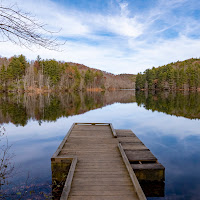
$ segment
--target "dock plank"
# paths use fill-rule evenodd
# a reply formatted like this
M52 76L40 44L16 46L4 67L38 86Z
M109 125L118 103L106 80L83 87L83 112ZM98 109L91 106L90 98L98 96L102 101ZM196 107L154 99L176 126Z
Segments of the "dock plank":
M159 182L161 182L165 180L165 169L163 165L159 163L157 159L143 143L137 137L131 130L115 130L116 133L119 141L121 141L122 147L131 165L131 167L134 171L137 178L137 179L143 183L148 181L150 182L154 181ZM163 185L165 184L160 184ZM164 187L163 190L164 192Z
M133 151L125 150L125 152L130 162L131 161L157 161L157 158L152 154L150 150L145 150Z
M141 141L139 140L140 139L134 136L132 137L121 137L117 138L119 142L123 144L124 143L141 143Z
M96 196L69 196L69 198L67 199L72 200L131 200L138 199L138 198L136 194L134 195L121 195L103 196L105 195L99 196L94 195Z
M146 150L144 149L149 150L144 144L140 143L123 143L122 146L124 150Z
M67 139L60 150L57 156L62 158L67 157L77 157L77 162L76 167L74 171L73 178L70 191L67 199L72 200L120 200L144 200L147 198L140 199L137 194L137 190L136 190L129 173L123 160L118 147L119 142L127 142L130 138L130 142L134 143L138 143L138 139L134 134L129 138L130 131L125 132L125 137L116 138L116 134L112 127L108 124L104 125L98 124L94 125L88 124L77 124L75 123ZM142 146L140 146L141 149L146 149ZM132 147L127 146L129 150ZM122 134L119 130L119 135Z

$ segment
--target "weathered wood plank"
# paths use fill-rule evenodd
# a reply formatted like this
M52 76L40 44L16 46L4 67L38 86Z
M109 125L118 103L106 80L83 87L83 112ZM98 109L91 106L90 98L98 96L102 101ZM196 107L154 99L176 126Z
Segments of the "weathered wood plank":
M68 138L71 132L75 125L75 122L71 127L66 135L61 143L56 151L53 155L52 158L53 158L59 155L60 150L62 149Z
M76 176L78 176L80 178L117 178L121 176L122 174L124 178L125 177L129 178L129 175L125 174L124 172L120 173L121 172L110 173L108 170L106 175L106 171L104 174L103 171L100 175L97 171L97 174L96 172L94 173L90 172L92 173L87 172L89 173L77 172L76 170Z
M124 150L146 150L144 149L149 150L144 144L140 143L123 143L122 146Z
M115 129L117 136L118 137L132 137L137 136L130 130L125 130Z
M110 169L116 170L119 169L124 169L124 166L123 165L113 166L115 165L110 166L112 165L103 165L99 166L97 165L83 166L84 165L81 166L79 165L80 168L85 169L91 169L89 170L97 169L101 169L99 168L106 170L104 171L108 171Z
M91 135L93 136L88 135L90 134L86 135L81 134L79 135L80 134L72 135L71 138L77 138L78 137L83 138L83 137L87 139L91 139L102 138L102 137L106 139L110 138L108 139L110 139L111 135L110 137L111 133L111 132L105 135L103 134L99 134L98 131L95 133L91 131Z
M94 172L98 173L99 172L109 172L111 174L116 173L114 172L120 173L124 173L126 176L126 170L123 168L119 169L115 168L117 169L113 168L109 168L105 170L105 168L93 168L95 169L87 168L77 168L75 172L92 172L90 173Z
M128 186L120 186L116 185L102 186L98 185L96 186L92 186L84 185L82 186L72 186L72 190L77 191L114 191L112 192L118 191L122 191L126 192L133 191L133 189L132 185Z
M84 155L82 156L87 155L94 154L98 156L98 155L103 156L105 155L108 156L110 155L111 156L117 155L116 151L109 151L109 154L106 154L106 151L102 150L99 151L95 150L96 151L92 150L88 150L84 152L85 151L80 152L82 151L74 151L62 150L60 154L60 155L65 154L69 154L73 155L71 154L80 155L78 156Z
M111 131L111 129L105 130L100 130L94 131L87 129L89 130L83 130L85 131L79 130L75 130L73 129L72 131L74 136L75 133L75 135L78 134L87 135L85 136L89 135L87 136L93 136L93 134L99 135L97 134L100 133L98 134L108 135L106 134L110 135Z
M115 131L115 129L114 129L112 124L110 124L111 130L113 134L113 135L116 139L117 135Z
M124 162L128 171L133 184L136 190L136 192L139 198L139 200L146 200L146 198L137 179L135 174L134 173L132 168L126 155L123 149L121 144L119 142L118 146Z
M108 182L116 182L120 183L121 182L129 184L130 182L130 177L124 176L126 177L112 177L114 178L108 177L110 178L106 177L97 177L99 178L93 177L88 177L87 180L85 178L77 177L79 176L74 176L74 181L86 182L86 183L94 181L95 183L95 181L99 183Z
M91 159L87 157L82 158L81 156L79 159L80 161L84 161L88 162L92 159L93 159L95 163L97 161L101 162L110 161L110 162L117 161L121 161L121 158L112 158L112 160L109 156L109 158L102 158L100 159L96 157L92 157Z
M98 190L94 191L90 190L87 191L73 190L72 189L71 196L113 196L113 192L115 196L116 195L129 195L136 196L136 194L133 190L127 191L119 190L113 191L115 192L108 190Z
M112 140L109 138L102 138L104 139L100 138L77 138L69 137L68 140L68 142L72 143L83 144L81 143L88 144L92 143L93 144L97 144L101 143L109 145L107 144L117 144L117 141L116 140Z
M138 180L143 181L147 181L145 180L152 181L164 181L165 179L165 170L164 166L159 163L151 163L149 164L131 164L131 166L133 169L138 179Z
M140 199L136 193L137 189L131 180L131 178L124 163L118 148L119 140L126 143L129 139L130 145L139 143L140 140L130 131L126 131L122 138L116 138L118 132L121 136L123 133L119 131L115 131L112 124L87 124L75 123L73 128L64 143L62 142L61 149L60 147L56 159L62 162L63 157L73 157L75 156L79 159L73 172L73 179L70 186L65 185L62 196L63 200L68 196L68 199L75 200L81 199L82 200L87 199L87 200L91 199L96 200L100 199L107 200L117 199L124 200L138 200ZM140 142L140 149L144 149L144 145ZM127 146L130 150L133 147ZM137 149L139 149L139 145L137 145Z
M82 154L81 156L80 160L82 160L81 158L85 158L86 159L88 158L98 160L106 159L104 160L108 159L112 159L113 160L115 158L120 158L120 155L114 154L116 155L108 154L104 154L98 153L100 154L95 154L91 155L92 153L91 154L87 153L88 154ZM60 155L69 155L66 153L67 154L63 153L61 154L60 152ZM75 156L79 154L74 153L71 155Z
M80 174L84 176L85 175L87 175L89 178L89 175L111 175L111 172L109 171L103 171L105 170L101 171L86 171L76 170L76 174L79 175L80 175ZM118 177L122 176L126 176L128 174L124 172L126 171L120 171L122 172L118 171L112 171L112 175L118 175Z
M146 169L153 169L151 170L155 169L159 169L164 170L165 168L162 164L158 163L151 163L147 164L131 164L131 166L135 169L141 170Z
M133 195L135 196L131 195L116 195L112 196L71 196L67 199L72 200L131 200L138 199L137 196Z
M100 149L99 150L103 149L108 150L112 149L116 149L116 144L118 143L108 143L110 144L105 146L103 143L102 145L97 143L89 143L91 144L82 142L78 143L78 142L71 148L69 147L72 145L66 145L65 148L64 146L62 150L73 150L71 151L79 150L83 149L83 151L88 149L89 150L96 150Z
M129 161L157 161L157 158L150 152L152 151L147 150L143 150L135 151L125 150L125 152L127 156Z
M100 131L98 130L102 131L106 130L104 131L110 131L108 130L112 131L111 130L110 126L106 125L101 125L97 126L99 125L95 126L89 125L90 126L82 125L75 125L73 129L73 130L78 131L76 130L83 131Z
M135 174L139 181L164 181L165 179L165 168L159 163L158 163L157 159L150 151L141 141L135 142L126 141L126 139L121 139L122 143L122 146L128 158L135 173ZM118 136L118 138L129 138L134 136L136 138L138 137L130 130L116 130L116 132Z
M121 132L119 133L123 132L122 133L126 132L130 132L134 134L131 129L115 129L116 133Z
M75 171L75 168L77 163L77 159L76 157L72 160L72 164L71 164L69 172L64 186L60 200L66 200L68 198L70 191L72 183L73 176Z
M87 162L83 163L84 162L80 163L79 162L79 167L87 168L90 167L94 168L97 167L99 168L104 167L111 167L124 168L124 164L123 166L120 162L99 162L85 163ZM119 164L121 165L118 165ZM115 166L116 165L118 166Z
M135 142L142 143L138 138L134 136L135 137L121 137L117 138L120 143L134 143Z
M88 180L88 181L84 179L83 180L79 180L73 181L73 186L80 185L78 186L83 185L92 185L90 186L95 185L105 185L103 186L110 185L131 185L133 184L129 181L126 181L114 182L111 180L105 181L91 180L92 181Z

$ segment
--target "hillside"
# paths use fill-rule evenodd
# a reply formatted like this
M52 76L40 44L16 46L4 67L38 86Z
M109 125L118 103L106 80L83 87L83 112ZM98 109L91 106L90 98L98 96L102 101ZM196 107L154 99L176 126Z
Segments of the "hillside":
M76 63L56 61L57 60L43 60L38 56L36 60L28 62L24 56L20 55L9 58L0 58L0 91L7 92L34 92L39 93L55 91L84 91L82 90L93 91L113 90L122 89L134 89L135 85L135 75L129 74L125 74L115 75L107 72L92 68L90 68L84 65Z
M200 59L196 59L192 58L184 61L180 61L173 63L168 64L157 68L153 67L152 69L148 69L143 72L144 73L139 73L136 78L136 89L139 90L196 90L200 91Z

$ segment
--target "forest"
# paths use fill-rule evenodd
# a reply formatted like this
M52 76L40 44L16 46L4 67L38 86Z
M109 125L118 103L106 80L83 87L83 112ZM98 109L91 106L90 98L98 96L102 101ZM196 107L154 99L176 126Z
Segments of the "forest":
M0 57L0 92L34 92L39 93L55 91L81 91L85 90L90 91L99 91L121 89L134 89L135 79L136 76L131 74L125 74L115 75L107 72L92 68L87 67L87 66L75 63L57 61L52 59L42 60L39 55L36 60L28 62L23 54L18 56L14 56L10 58L6 58Z
M157 68L153 67L152 69L148 69L146 70L142 73L138 73L136 79L136 89L139 90L186 90L184 91L192 90L196 90L200 91L200 59L194 58L193 58L186 60L168 64Z

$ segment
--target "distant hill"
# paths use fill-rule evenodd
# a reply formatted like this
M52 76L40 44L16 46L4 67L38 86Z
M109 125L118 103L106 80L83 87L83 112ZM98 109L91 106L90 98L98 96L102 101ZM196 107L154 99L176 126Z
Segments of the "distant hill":
M10 58L4 58L0 57L0 91L9 92L34 92L39 93L55 91L81 91L85 90L90 91L102 91L106 90L129 89L135 89L135 81L136 75L130 74L123 74L117 75L96 69L88 67L84 65L76 63L68 62L63 62L50 59L51 60L43 60L38 56L36 60L28 62L24 56L20 55L21 56L14 56Z
M146 70L142 73L138 73L136 79L136 89L139 90L196 90L200 91L200 59L196 59L192 58L187 60L168 64L157 68L153 67L152 69L148 69Z

